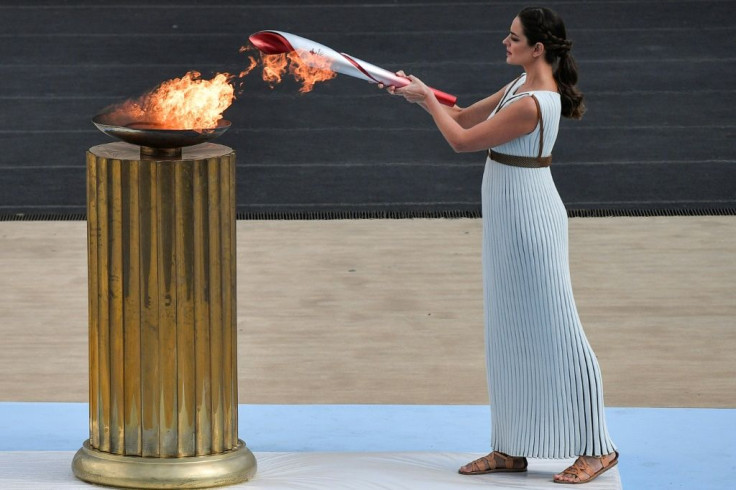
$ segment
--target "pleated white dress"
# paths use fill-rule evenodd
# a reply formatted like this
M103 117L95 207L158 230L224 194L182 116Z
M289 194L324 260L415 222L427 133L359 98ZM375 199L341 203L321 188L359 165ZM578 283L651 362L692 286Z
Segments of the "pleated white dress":
M573 296L568 259L568 224L566 211L555 186L549 168L522 168L499 163L487 158L482 185L483 242L483 275L485 308L487 369L492 421L492 449L511 455L539 458L571 458L581 455L598 456L610 453L615 449L606 427L600 369L597 360L583 331ZM509 86L504 106L531 95L538 99L544 124L544 157L550 154L557 136L561 109L559 93L547 91L515 93L525 80L523 76ZM540 125L531 133L494 148L495 152L535 158L539 151Z

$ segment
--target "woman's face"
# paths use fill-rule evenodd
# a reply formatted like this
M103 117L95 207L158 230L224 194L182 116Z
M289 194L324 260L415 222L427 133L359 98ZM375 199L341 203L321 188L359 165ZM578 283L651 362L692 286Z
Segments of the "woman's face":
M520 20L517 16L512 22L509 33L503 41L503 43L506 48L506 63L513 65L524 65L534 60L532 54L534 47L529 45Z

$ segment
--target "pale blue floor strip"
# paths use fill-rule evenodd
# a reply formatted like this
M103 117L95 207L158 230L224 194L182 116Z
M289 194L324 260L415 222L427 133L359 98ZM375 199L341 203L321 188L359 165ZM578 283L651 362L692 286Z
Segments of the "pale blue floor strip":
M490 427L488 406L358 405L240 405L239 410L240 436L254 452L272 452L335 451L340 452L374 452L437 451L482 453L488 450ZM692 409L608 408L607 413L609 429L621 453L620 473L624 489L662 489L733 490L736 486L736 409ZM81 403L7 403L0 403L0 451L38 450L75 451L88 436L88 407Z

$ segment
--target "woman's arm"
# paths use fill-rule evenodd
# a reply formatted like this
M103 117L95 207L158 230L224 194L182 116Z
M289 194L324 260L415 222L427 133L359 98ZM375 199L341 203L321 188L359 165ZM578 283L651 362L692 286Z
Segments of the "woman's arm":
M442 105L442 108L461 126L467 129L472 127L487 119L491 113L500 102L507 87L505 86L494 94L476 102L467 108L462 108L456 105L452 107ZM429 112L425 102L418 102L420 106ZM394 87L389 87L389 93L398 93ZM396 75L407 77L403 71L398 71ZM383 84L379 84L379 88L384 88Z
M466 108L462 108L456 105L452 107L441 105L442 109L463 128L468 129L486 120L498 104L502 98L505 88L503 88L496 93L486 98L481 100ZM431 113L428 108L426 102L418 102L420 106Z
M467 113L474 124L466 128L455 118L450 115L437 100L431 90L417 78L410 75L411 84L393 91L405 97L408 101L421 104L429 112L438 128L455 152L470 152L479 151L502 144L529 133L536 127L538 118L536 105L530 97L525 97L504 108L491 118L479 120L480 109ZM496 96L500 97L498 93L479 102L484 110L493 103Z
M505 91L506 87L504 87L494 94L479 101L466 108L462 109L461 110L455 119L463 128L468 129L486 120L499 103Z

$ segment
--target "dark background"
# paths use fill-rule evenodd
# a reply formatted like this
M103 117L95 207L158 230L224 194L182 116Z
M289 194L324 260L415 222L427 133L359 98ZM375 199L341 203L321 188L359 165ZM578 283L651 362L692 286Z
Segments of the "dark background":
M502 41L515 14L528 3L509 1L387 1L360 2L294 1L162 1L92 2L58 1L0 3L0 214L7 219L45 215L83 215L85 208L85 151L92 146L112 141L93 126L89 119L108 105L140 94L162 82L196 69L208 78L217 72L237 73L247 65L247 57L237 52L252 32L271 28L297 34L391 70L404 69L440 89L458 96L461 107L493 93L519 73L519 67L506 66ZM736 1L572 0L543 3L563 15L580 69L580 83L589 109L583 121L564 120L554 152L553 175L568 210L669 211L679 214L731 212L736 209L736 168L734 154L736 91ZM328 217L354 213L371 217L390 212L418 215L478 214L484 154L454 154L424 111L361 81L343 76L320 85L308 95L297 94L298 85L290 81L271 89L253 74L244 80L243 92L225 114L233 127L217 141L237 150L238 209L241 217Z

